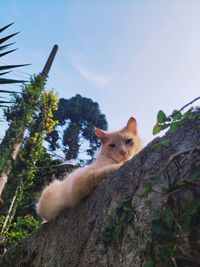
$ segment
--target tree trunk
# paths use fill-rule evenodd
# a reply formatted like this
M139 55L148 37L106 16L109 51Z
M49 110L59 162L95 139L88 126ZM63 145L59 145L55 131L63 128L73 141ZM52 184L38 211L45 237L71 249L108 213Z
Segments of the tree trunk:
M187 121L182 128L177 129L175 133L167 132L163 138L156 138L131 160L101 182L89 197L81 201L78 207L71 210L64 210L55 221L42 225L40 229L35 231L28 237L9 250L0 259L0 266L24 267L29 266L40 267L44 266L59 267L105 267L174 266L195 267L200 266L200 181L200 120L192 121Z

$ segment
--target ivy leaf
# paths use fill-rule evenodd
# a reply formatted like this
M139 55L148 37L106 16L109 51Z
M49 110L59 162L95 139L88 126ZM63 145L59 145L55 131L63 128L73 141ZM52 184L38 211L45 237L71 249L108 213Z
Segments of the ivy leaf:
M146 256L151 257L152 255L152 243L149 241L147 241L145 248L145 252Z
M187 213L183 213L180 217L180 218L179 222L184 231L188 231L187 230L189 227L192 217L192 215Z
M102 240L106 243L108 243L112 241L112 237L111 237L110 233L104 233L102 236Z
M190 224L191 221L193 216L197 213L200 207L200 199L198 198L192 200L188 202L187 202L184 208L184 210L180 217L180 224L185 231L189 228Z
M184 210L190 214L193 214L197 212L197 211L200 207L200 198L196 198L192 200L188 202L187 202L184 208Z
M133 209L131 205L127 203L127 204L123 206L123 210L126 212L128 212L132 210Z
M183 117L186 119L193 119L194 118L194 114L192 112L194 109L192 106L188 111L184 113Z
M168 143L170 143L168 139L164 139L160 141L152 146L152 148L156 148L157 149L163 147L161 146L166 146L170 144Z
M171 229L173 225L174 221L174 217L173 212L169 209L167 210L166 211L164 215L164 221L167 227L169 227Z
M173 118L173 122L174 121L180 120L183 116L181 112L177 110L174 110L171 116Z
M170 126L170 132L172 132L172 133L176 131L179 127L179 125L176 121L174 124L173 122Z
M153 135L155 135L159 133L162 129L162 125L156 124L153 129Z
M154 266L154 261L150 259L151 260L147 260L142 267L154 267L155 265Z
M134 211L132 210L128 212L127 217L127 222L129 223L133 220L134 216Z
M157 115L157 122L160 123L164 123L166 121L167 117L165 113L161 110L160 109Z
M143 189L143 191L141 195L144 197L147 197L152 191L152 186L150 185L145 185Z
M165 227L158 223L154 223L152 226L152 231L154 235L159 236L165 236L169 233Z
M189 173L188 175L188 179L192 181L193 181L200 177L200 165L197 169L197 167L192 168Z
M113 238L115 241L119 241L122 231L122 224L118 223L117 223L114 229L113 234Z
M160 213L160 211L158 210L154 210L156 211L153 211L149 214L148 219L148 220L152 222L153 221L159 220L161 216Z

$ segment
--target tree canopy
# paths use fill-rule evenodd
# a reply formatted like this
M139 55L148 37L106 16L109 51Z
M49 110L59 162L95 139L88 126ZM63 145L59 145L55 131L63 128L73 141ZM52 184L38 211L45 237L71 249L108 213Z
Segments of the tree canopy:
M101 113L98 103L94 102L89 98L83 97L77 93L77 95L69 99L60 98L58 105L58 110L54 111L54 119L58 121L58 124L55 130L48 135L46 139L49 142L51 151L61 150L65 156L65 160L75 159L81 162L87 158L92 159L95 151L99 145L98 141L94 134L94 126L106 130L107 128L107 123L105 115Z

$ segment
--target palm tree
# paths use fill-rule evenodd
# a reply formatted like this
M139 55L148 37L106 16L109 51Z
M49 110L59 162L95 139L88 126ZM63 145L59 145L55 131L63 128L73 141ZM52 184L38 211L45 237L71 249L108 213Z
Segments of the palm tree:
M22 83L27 81L7 78L2 78L2 76L3 76L10 73L12 69L14 69L20 67L30 65L28 64L23 64L19 65L5 65L1 66L0 64L0 84L5 84ZM2 57L11 53L17 50L17 49L8 49L15 43L11 43L5 44L9 39L18 34L18 32L17 32L10 35L0 38L0 57ZM7 107L9 103L12 103L9 100L7 101L4 95L5 94L9 94L13 93L13 91L0 89L0 107ZM13 24L14 23L12 23L2 28L0 28L0 34Z

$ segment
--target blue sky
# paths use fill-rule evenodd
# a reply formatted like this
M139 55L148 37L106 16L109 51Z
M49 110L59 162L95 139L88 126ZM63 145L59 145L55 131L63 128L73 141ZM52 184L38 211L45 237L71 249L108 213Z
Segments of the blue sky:
M176 0L170 1L112 0L75 1L53 0L37 0L33 1L17 0L1 0L0 19L2 27L12 22L16 23L5 33L11 33L15 31L20 31L19 35L14 38L16 42L15 47L20 48L15 53L1 60L5 63L31 63L32 65L13 72L11 77L20 78L28 77L27 73L32 74L40 72L54 44L59 44L58 53L50 73L50 77L47 83L47 88L54 88L59 97L69 98L78 93L83 96L91 98L99 103L102 113L106 114L110 130L115 130L124 126L130 116L134 116L137 120L140 134L145 144L153 139L152 128L155 123L158 110L162 108L168 115L174 109L178 109L199 95L200 77L200 1L194 0L183 1Z

